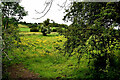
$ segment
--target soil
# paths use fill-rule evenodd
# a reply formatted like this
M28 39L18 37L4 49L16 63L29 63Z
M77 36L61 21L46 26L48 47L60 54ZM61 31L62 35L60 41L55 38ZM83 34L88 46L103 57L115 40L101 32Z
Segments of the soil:
M12 79L13 80L41 80L38 73L31 72L31 71L23 67L25 66L22 64L15 64L13 65L9 67L8 66L7 72L11 74L9 76L10 80Z
M61 77L57 77L53 79L54 78L44 78L41 76L40 75L40 74L29 71L31 70L26 69L22 63L18 64L14 64L8 67L6 70L8 74L6 75L9 75L1 80L61 80ZM4 72L4 71L3 70L3 72Z

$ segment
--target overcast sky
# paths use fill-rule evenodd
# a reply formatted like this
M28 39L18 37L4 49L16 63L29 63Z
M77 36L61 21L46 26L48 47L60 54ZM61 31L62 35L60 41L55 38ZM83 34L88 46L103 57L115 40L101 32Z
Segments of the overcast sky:
M28 15L24 17L22 21L31 22L32 23L36 23L34 22L38 23L42 22L48 18L51 20L53 20L57 23L63 24L61 23L65 24L69 24L68 25L72 23L70 22L65 23L63 20L62 20L65 14L63 13L64 11L64 9L62 9L56 4L60 4L60 5L64 3L65 0L54 0L54 1L50 10L45 16L40 19L35 20L37 19L32 19L34 18L38 18L44 15L44 13L42 14L36 14L35 10L40 11L38 12L42 12L43 11L45 7L44 3L46 2L44 1L51 1L49 0L22 0L20 3L20 5L24 7L27 12L28 10ZM70 2L67 2L68 5ZM47 11L46 9L45 13Z

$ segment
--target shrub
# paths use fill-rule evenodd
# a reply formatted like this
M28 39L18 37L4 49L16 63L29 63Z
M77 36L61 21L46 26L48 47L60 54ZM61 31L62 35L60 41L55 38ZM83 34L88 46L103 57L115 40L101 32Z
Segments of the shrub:
M39 29L37 28L32 28L31 27L30 32L39 32Z
M57 32L57 31L56 27L55 29L52 29L52 32Z
M56 28L58 33L61 35L64 33L65 33L65 28L59 27L57 28Z
M41 31L45 37L47 34L47 29L46 28L42 28Z
M40 28L43 35L44 36L48 36L46 35L51 33L51 31L50 26L47 26L41 25Z

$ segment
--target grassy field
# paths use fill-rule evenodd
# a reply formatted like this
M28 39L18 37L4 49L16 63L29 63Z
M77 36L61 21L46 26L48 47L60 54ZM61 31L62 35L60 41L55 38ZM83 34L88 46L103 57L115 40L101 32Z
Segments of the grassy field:
M16 46L17 47L12 48L12 53L10 52L8 56L12 59L11 64L20 63L22 63L23 64L25 68L29 69L29 70L39 74L39 77L44 78L54 78L58 77L65 78L86 78L91 76L86 74L89 74L89 70L87 66L88 64L88 59L86 59L86 55L85 53L81 59L81 63L78 64L77 54L73 56L68 58L67 56L63 56L64 52L59 51L58 49L63 49L64 46L63 45L66 40L67 40L64 36L60 35L59 34L55 32L47 35L48 36L44 36L39 32L20 32L21 37L20 38L21 42L14 41ZM26 29L24 30L27 30L27 26Z
M20 32L30 32L30 28L28 26L24 25L18 24Z
M17 25L21 28L28 28L28 26L26 25L19 24Z
M63 56L63 54L59 52L60 51L55 48L58 47L62 48L63 46L63 44L66 40L67 39L63 37L65 36L61 36L57 34L51 34L47 36L37 35L25 35L20 37L21 39L21 43L18 44L21 45L17 48L14 48L13 50L13 54L14 52L17 59L12 63L21 62L23 63L25 67L34 72L41 74L38 76L46 78L54 78L58 77L67 78L73 78L78 77L78 74L81 70L82 72L82 74L79 74L79 77L84 78L87 72L88 74L87 62L84 57L81 59L82 63L78 65L77 64L77 58L74 56L70 58L67 61L67 58ZM15 58L11 55L9 55L11 59L13 59ZM17 45L17 42L16 43Z
M22 27L18 29L22 32L30 32L30 28L24 27Z

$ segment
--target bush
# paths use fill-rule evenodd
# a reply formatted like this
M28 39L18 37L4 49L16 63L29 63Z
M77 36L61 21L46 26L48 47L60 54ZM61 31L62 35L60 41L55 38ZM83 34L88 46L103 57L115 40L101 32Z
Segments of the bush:
M31 28L30 31L31 32L39 32L39 29L35 28Z
M46 28L42 28L41 31L45 37L47 34L47 29Z
M64 33L65 33L65 28L59 27L57 28L56 28L58 33L61 35Z
M52 32L57 32L57 29L52 29Z
M42 26L38 27L40 28L42 33L43 33L43 36L48 36L46 35L51 33L51 30L49 26L40 25Z

